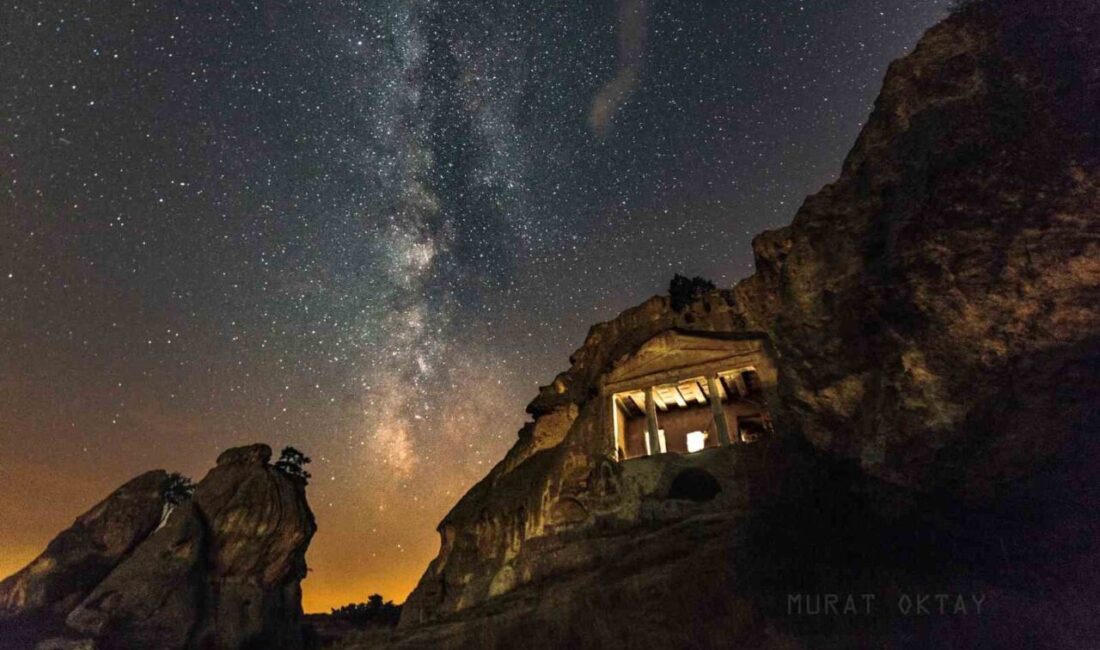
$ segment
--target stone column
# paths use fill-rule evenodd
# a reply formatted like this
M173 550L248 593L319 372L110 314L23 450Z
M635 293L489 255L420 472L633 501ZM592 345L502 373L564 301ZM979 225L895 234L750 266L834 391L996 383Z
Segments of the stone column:
M661 453L660 448L656 405L654 397L654 389L652 386L645 389L645 402L647 421L647 433L649 444L650 455L655 455Z
M722 404L717 375L710 375L708 378L708 388L711 408L718 438L719 445L724 446L731 444L728 425Z

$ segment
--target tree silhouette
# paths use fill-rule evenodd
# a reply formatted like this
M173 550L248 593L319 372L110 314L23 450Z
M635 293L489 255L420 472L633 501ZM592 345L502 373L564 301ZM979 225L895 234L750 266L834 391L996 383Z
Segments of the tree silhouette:
M353 603L331 610L332 616L358 626L394 626L398 623L402 606L396 605L391 601L385 601L380 594L371 594L366 603Z
M312 475L304 469L304 465L310 463L311 459L302 452L291 446L287 446L281 452L279 460L274 465L275 469L280 471L287 475L301 480L306 483Z
M698 276L691 278L682 275L676 274L671 281L669 287L669 293L672 308L677 312L681 312L697 298L707 291L713 291L716 287L712 281Z
M166 502L173 505L177 505L191 498L196 486L190 478L177 472L174 472L169 475L169 480L162 494L163 497Z

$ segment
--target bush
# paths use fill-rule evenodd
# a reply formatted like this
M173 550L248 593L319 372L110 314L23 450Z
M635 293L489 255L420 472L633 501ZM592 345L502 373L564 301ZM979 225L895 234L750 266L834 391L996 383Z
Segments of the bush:
M331 610L333 618L346 621L354 625L363 627L370 626L396 626L399 620L402 606L396 605L391 601L384 601L380 594L371 594L366 603L353 603Z
M716 288L715 284L711 281L698 276L691 278L676 274L669 284L669 293L672 308L678 312L682 311L701 295Z
M307 483L309 478L311 478L311 474L304 469L304 465L310 463L311 459L302 452L291 446L287 446L282 451L279 459L274 465L275 469L282 472L288 476L295 478Z
M178 505L191 498L195 489L195 485L190 478L177 472L174 472L169 475L169 480L162 494L165 501L173 505Z

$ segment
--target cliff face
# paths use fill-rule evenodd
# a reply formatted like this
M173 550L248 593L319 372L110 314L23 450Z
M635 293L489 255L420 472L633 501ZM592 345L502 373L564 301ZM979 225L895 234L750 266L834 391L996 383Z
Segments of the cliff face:
M1100 14L1094 3L1010 1L982 3L928 32L913 53L890 67L878 102L836 182L808 200L789 227L762 236L756 247L780 301L771 332L784 362L781 389L789 426L823 450L856 460L865 472L895 484L926 491L947 486L953 491L979 496L1028 471L1063 445L1096 402L1096 386L1085 381L1095 367L1100 305L1100 242L1097 231L1100 196L1096 166L1100 148L1100 50L1096 39Z
M306 574L304 555L316 526L304 495L304 484L268 465L272 450L264 444L227 450L218 459L217 466L197 485L192 498L173 508L162 521L167 473L153 471L127 484L53 541L45 554L23 571L4 582L5 593L28 592L26 574L35 576L36 584L61 585L52 592L8 609L18 642L28 644L53 636L102 648L189 648L302 647L300 581ZM52 550L88 527L91 520L106 538L116 538L113 548L117 550L96 574L69 575L80 570L49 560ZM144 506L138 527L133 516L105 520L104 513L122 510L117 504L126 495L131 501L138 487ZM48 610L52 617L32 616L31 605Z
M598 525L618 529L644 518L662 517L649 498L656 488L666 489L675 468L641 460L631 464L636 471L624 476L622 466L612 461L615 452L603 427L602 402L595 398L601 376L619 361L655 335L670 330L708 332L744 331L748 321L738 309L734 291L715 291L703 296L682 313L672 310L666 297L655 297L611 321L593 326L581 348L571 357L572 367L541 388L539 396L526 408L535 418L519 432L519 441L489 475L468 492L440 524L441 551L403 607L402 626L428 621L441 615L458 612L484 600L555 573L563 564L585 564L593 558L546 559L532 545L537 539L552 543L561 535L580 535ZM734 460L722 454L723 461L708 455L707 460L726 470Z
M534 418L505 458L457 504L440 525L441 549L406 604L397 644L412 647L523 643L528 647L673 646L691 638L696 645L790 646L958 638L985 632L984 642L1030 640L1076 647L1097 630L1084 604L1097 595L1096 487L1089 468L1098 458L1093 407L1100 399L1100 7L1089 1L1005 0L973 3L929 31L910 55L890 66L879 99L837 181L806 201L790 226L756 238L757 273L732 289L704 295L682 314L659 297L595 327L562 373L527 408ZM763 335L778 372L768 398L778 434L762 444L711 450L695 455L616 462L598 397L602 379L652 336L671 329ZM809 622L785 611L788 594L846 590L888 597L914 589L982 593L995 608L980 625L954 618L939 627L880 618L856 624L833 617ZM721 495L703 504L672 497L671 482L690 465L718 479ZM1034 608L1038 601L1061 603L1057 625Z

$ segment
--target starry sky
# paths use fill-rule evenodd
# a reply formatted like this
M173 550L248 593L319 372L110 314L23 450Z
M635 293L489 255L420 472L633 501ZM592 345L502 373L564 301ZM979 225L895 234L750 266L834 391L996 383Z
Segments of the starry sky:
M321 611L377 592L401 602L439 548L435 525L464 492L502 457L525 419L523 406L560 371L591 325L664 290L673 273L699 274L727 286L752 272L751 236L789 222L803 198L833 178L869 112L887 66L945 14L950 0L738 0L683 3L657 0L554 0L48 1L7 0L0 5L0 574L8 575L34 557L51 537L124 480L157 466L201 478L223 448L256 441L297 446L313 457L309 497L320 527L307 556L312 571L303 585L306 611Z

